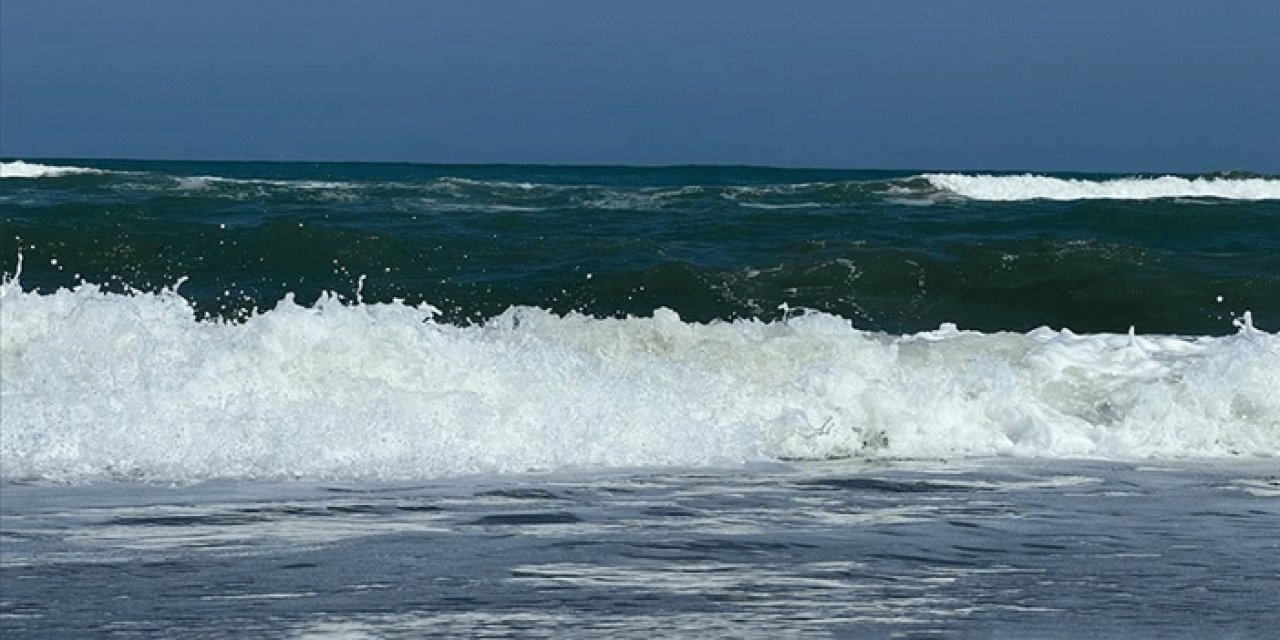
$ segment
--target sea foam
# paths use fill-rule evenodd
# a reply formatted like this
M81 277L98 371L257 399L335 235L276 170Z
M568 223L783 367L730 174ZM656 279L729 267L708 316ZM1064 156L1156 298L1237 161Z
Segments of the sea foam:
M1124 200L1172 198L1209 198L1239 200L1269 200L1280 199L1280 178L1224 178L1208 177L1186 178L1173 176L1120 178L1100 181L1077 179L1067 179L1029 174L1019 175L971 175L946 173L922 175L935 188L950 192L969 199L993 201L1113 199Z
M1165 458L1280 455L1280 338L1243 322L1236 333L1221 337L1081 335L1044 328L1027 333L977 333L948 327L903 337L859 331L840 317L813 312L781 322L750 321L691 323L662 308L649 317L605 319L516 307L478 327L437 323L432 309L398 304L347 304L329 295L308 308L288 299L240 324L198 321L190 304L175 291L121 295L90 285L45 294L23 291L15 279L0 286L0 467L3 479L78 482L118 479L185 482L209 478L423 478L464 474L663 465L700 466L800 458L986 456Z
M0 178L32 178L57 177L69 175L92 174L106 173L102 170L71 166L56 166L33 163L18 160L16 161L0 163Z

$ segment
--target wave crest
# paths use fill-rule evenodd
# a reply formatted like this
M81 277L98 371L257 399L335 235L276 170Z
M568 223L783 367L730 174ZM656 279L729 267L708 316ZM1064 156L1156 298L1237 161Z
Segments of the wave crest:
M1101 181L1060 178L1028 174L1018 175L973 175L944 173L922 175L934 188L950 192L969 199L993 201L1015 201L1039 199L1056 200L1110 199L1124 200L1176 198L1210 198L1236 200L1280 200L1280 179L1268 178L1230 178L1208 177L1187 178L1172 176L1119 178Z
M57 166L26 162L21 160L0 163L0 178L34 178L57 177L72 175L95 174L108 173L102 170L71 166Z
M307 308L288 299L242 324L197 321L189 303L175 292L111 295L90 284L45 295L24 291L11 280L0 289L0 393L3 397L0 463L4 478L79 482L113 478L184 481L212 478L412 478L575 468L719 465L778 459L865 456L1201 457L1280 454L1280 336L1245 326L1227 337L1080 335L1043 328L1026 334L967 332L949 326L916 335L894 336L858 331L842 318L814 312L782 322L687 323L667 309L645 318L601 319L516 307L481 326L459 327L436 322L431 309L394 304L343 304L330 296Z

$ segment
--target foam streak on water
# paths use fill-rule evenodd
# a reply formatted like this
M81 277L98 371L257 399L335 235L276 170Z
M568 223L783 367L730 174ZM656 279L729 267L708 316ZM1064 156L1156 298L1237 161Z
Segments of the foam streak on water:
M412 483L212 482L178 486L111 484L71 487L0 484L1 616L7 637L88 637L111 633L165 637L249 637L374 638L469 637L598 638L958 637L1129 638L1270 637L1280 585L1274 533L1280 521L1276 461L1185 462L1145 465L1097 461L1005 460L890 462L841 461L755 466L748 470L672 470L455 479Z
M858 331L840 317L814 313L779 322L687 323L667 309L645 318L601 319L516 307L480 326L435 323L432 310L396 304L344 304L330 296L307 308L289 300L240 324L198 321L188 301L172 291L133 295L107 294L91 284L46 295L25 291L12 279L0 290L0 398L4 405L0 460L5 480L32 479L80 482L111 478L187 481L209 478L412 478L537 470L665 465L722 465L764 460L853 456L921 457L983 455L1107 458L1257 456L1280 455L1280 336L1243 325L1236 334L1223 337L1088 335L1043 329L1024 334L964 332L951 327L902 337Z

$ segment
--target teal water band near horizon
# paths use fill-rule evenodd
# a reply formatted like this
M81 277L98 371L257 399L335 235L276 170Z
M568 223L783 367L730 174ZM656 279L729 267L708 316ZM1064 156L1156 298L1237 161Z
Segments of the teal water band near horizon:
M1141 332L1195 335L1232 333L1232 319L1249 310L1263 330L1280 326L1280 204L1280 179L1263 175L1160 176L975 174L714 167L580 167L28 160L24 168L7 161L0 185L0 263L10 276L23 259L22 286L44 291L85 281L117 289L157 290L185 277L181 292L203 314L231 318L272 307L289 292L305 303L328 291L369 302L430 303L451 322L480 322L518 304L598 316L648 315L665 306L691 321L742 318L778 319L790 309L814 309L847 318L858 328L896 333L928 330L948 321L969 329L1022 331L1044 325L1084 332Z

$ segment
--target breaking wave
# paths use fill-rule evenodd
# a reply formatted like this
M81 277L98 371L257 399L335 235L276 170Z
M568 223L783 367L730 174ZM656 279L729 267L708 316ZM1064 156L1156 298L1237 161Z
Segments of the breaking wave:
M108 173L106 171L88 168L71 166L57 166L26 162L21 160L0 163L0 178L32 178L59 177L69 175L96 174Z
M943 174L926 174L922 176L934 187L969 199L993 201L1114 199L1127 200L1173 198L1210 198L1236 200L1280 200L1280 179L1259 177L1243 178L1198 177L1190 179L1176 176L1119 178L1099 181L1034 175L971 175L947 173Z
M439 323L428 306L344 303L329 295L307 308L288 299L242 323L198 321L190 303L173 290L122 296L88 284L47 294L26 291L12 278L0 287L1 466L3 479L83 482L112 479L185 482L209 478L409 478L608 467L725 465L794 458L988 456L1144 458L1276 456L1280 445L1280 336L1253 328L1245 316L1237 333L1220 338L1075 333L1044 328L1026 333L977 333L946 325L934 331L899 336L859 331L843 318L814 312L783 321L687 322L668 309L643 318L602 319L517 306L479 326Z

